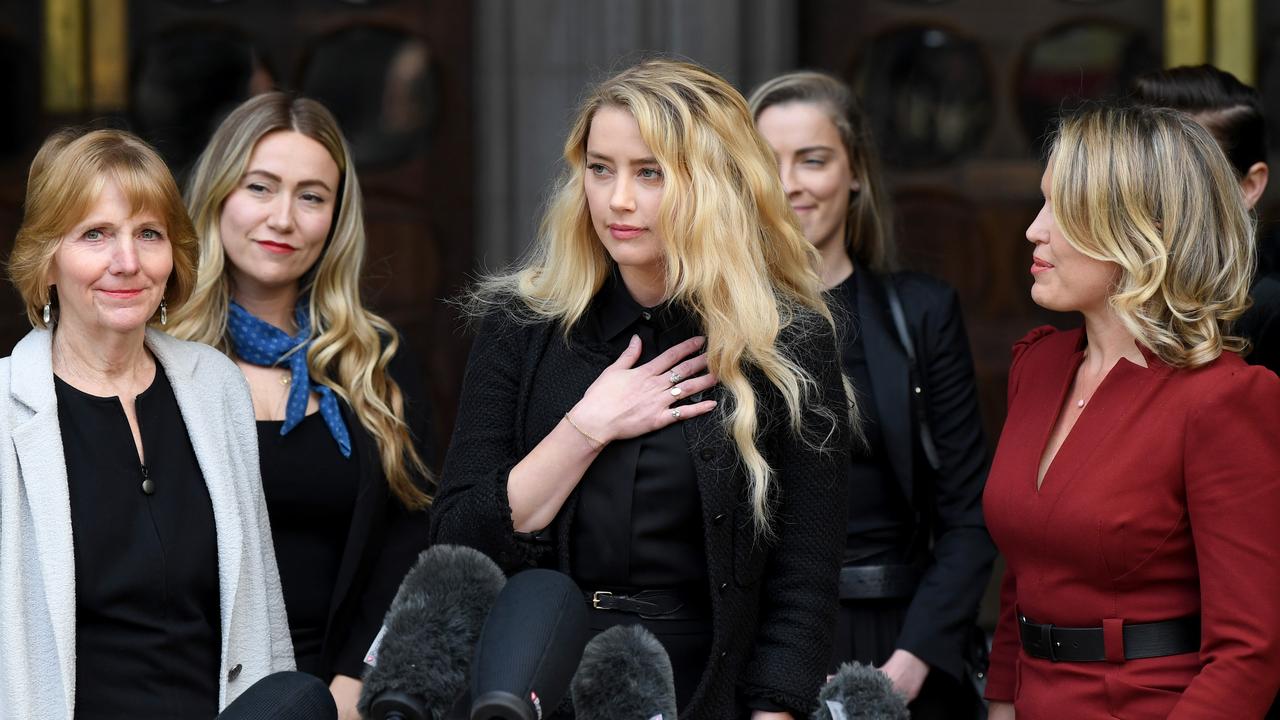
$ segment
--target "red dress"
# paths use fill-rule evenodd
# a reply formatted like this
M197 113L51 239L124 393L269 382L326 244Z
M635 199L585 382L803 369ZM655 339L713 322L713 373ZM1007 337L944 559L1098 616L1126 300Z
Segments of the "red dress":
M1146 368L1122 359L1106 376L1062 445L1037 491L1036 476L1043 452L1082 358L1084 332L1037 328L1015 345L1009 384L1009 411L986 487L984 505L988 529L1007 561L987 692L989 699L1015 703L1018 720L1117 718L1262 718L1280 686L1280 380L1270 370L1249 366L1231 353L1194 370L1170 368L1144 349ZM1108 618L1130 623L1158 622L1200 614L1202 624L1200 652L1121 662L1055 662L1029 656L1021 650L1015 609L1037 622L1072 627L1100 627Z

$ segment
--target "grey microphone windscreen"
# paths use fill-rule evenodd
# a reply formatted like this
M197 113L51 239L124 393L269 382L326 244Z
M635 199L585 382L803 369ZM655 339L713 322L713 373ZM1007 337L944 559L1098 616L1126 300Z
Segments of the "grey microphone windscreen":
M619 625L603 631L588 643L571 685L575 720L676 720L676 704L672 666L666 651L654 635L639 625Z
M366 672L358 708L363 717L374 718L386 714L372 712L379 697L407 696L420 701L427 712L441 716L453 706L458 695L466 689L473 650L487 615L507 579L488 556L472 548L452 545L436 545L424 551L404 579L387 613L374 667Z
M888 676L874 667L857 663L843 663L819 693L819 709L813 716L814 720L909 720L910 716L905 700L896 690Z

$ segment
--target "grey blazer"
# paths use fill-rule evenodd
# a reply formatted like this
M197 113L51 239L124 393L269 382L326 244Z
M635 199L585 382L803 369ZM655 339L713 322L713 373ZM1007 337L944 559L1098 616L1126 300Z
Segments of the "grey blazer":
M33 330L15 346L11 357L0 359L0 718L70 718L74 717L76 629L74 560L68 484L56 404L51 357L51 331ZM221 709L257 680L273 672L294 669L292 648L260 479L255 423L246 381L231 361L211 347L178 340L155 330L147 330L146 344L169 377L211 499L217 537L219 588L222 632L219 705Z

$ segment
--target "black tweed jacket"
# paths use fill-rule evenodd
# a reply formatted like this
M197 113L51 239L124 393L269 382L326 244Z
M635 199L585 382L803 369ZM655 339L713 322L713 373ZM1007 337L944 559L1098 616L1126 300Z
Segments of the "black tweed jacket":
M825 406L837 420L833 424L815 413L806 414L806 442L791 433L782 399L760 376L752 381L762 391L760 447L776 473L774 539L762 540L752 529L745 474L719 411L682 422L695 467L703 512L706 557L714 617L711 661L682 717L691 720L735 720L748 716L746 697L790 708L798 719L813 710L830 655L847 500L845 493L850 435L835 340L829 328L815 316L801 319L778 340L819 383L810 404ZM605 347L572 330L566 339L560 325L547 322L519 322L499 312L482 321L467 365L459 412L433 513L433 541L469 545L489 554L508 572L536 565L570 571L569 531L576 508L576 494L570 496L551 527L548 542L536 543L514 534L506 488L509 470L549 433L613 359Z

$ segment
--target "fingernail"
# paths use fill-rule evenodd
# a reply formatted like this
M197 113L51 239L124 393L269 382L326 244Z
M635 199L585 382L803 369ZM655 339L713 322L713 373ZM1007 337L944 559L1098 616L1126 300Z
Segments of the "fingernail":
M634 345L639 342L639 340L638 335L633 334L630 341L629 345Z
M696 336L695 341L697 346L701 346L705 344L705 337L701 336Z

